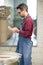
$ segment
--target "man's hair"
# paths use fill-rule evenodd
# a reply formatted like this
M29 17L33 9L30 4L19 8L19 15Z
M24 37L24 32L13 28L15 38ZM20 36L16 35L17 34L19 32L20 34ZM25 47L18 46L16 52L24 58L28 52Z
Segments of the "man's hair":
M16 9L20 9L22 11L25 9L28 13L28 6L24 3L22 3L16 7Z

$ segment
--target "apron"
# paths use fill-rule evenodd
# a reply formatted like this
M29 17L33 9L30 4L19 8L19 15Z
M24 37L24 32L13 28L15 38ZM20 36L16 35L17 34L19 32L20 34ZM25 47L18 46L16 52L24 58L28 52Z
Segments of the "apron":
M29 38L27 38L19 34L19 40L18 41L16 52L18 52L18 53L22 53L22 51L21 50L23 50L23 44L29 44L29 43L32 43L33 44L33 42ZM22 30L22 23L24 23L24 20L25 18L23 19L23 22L20 24L20 30ZM29 16L29 14L27 16ZM22 49L20 50L20 49Z

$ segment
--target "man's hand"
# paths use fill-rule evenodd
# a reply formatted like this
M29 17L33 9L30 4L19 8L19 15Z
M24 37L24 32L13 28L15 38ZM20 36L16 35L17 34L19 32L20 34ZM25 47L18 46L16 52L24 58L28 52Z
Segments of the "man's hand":
M20 30L16 27L13 28L9 30L13 31L11 32L15 32L19 33Z

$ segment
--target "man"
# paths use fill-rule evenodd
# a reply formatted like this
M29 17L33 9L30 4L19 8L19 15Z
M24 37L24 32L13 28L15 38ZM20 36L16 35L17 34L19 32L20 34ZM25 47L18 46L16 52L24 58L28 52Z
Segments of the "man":
M31 37L33 29L33 21L31 17L28 13L28 8L26 4L22 3L23 4L18 5L17 10L18 14L22 17L24 18L22 24L21 22L21 27L23 28L19 29L16 27L15 27L12 29L11 30L12 32L16 32L19 33L19 39L16 52L23 54L22 55L22 56L19 63L17 64L22 65L30 65L31 61L31 56L32 48L32 44Z

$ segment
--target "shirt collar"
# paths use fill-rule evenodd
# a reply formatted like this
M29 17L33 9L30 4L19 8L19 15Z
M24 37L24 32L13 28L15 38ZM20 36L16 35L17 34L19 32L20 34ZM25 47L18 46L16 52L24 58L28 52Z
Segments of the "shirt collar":
M30 15L28 14L24 19L28 17Z

